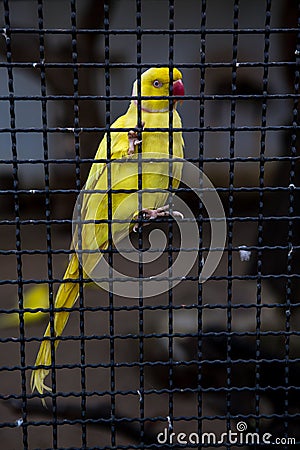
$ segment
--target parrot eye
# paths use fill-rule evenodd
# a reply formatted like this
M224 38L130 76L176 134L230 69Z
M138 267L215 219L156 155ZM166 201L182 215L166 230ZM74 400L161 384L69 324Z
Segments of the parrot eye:
M159 88L163 85L162 84L159 80L155 80L153 83L153 85L155 88Z

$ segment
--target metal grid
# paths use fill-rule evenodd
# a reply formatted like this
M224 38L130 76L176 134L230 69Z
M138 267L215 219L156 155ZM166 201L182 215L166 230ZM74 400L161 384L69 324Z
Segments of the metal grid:
M0 133L9 133L11 141L11 157L0 159L0 165L12 168L10 175L11 186L0 186L1 199L9 199L1 211L0 225L10 240L12 229L16 240L10 247L4 244L0 252L2 267L13 258L15 275L1 277L0 285L5 296L7 286L17 287L18 307L0 307L1 316L19 315L19 334L11 330L1 336L2 353L0 371L3 384L1 399L3 413L0 428L7 448L101 449L124 448L196 448L251 448L251 442L245 441L247 432L261 439L266 434L283 449L299 441L299 384L300 360L297 322L299 283L299 211L298 184L299 177L297 148L300 44L299 40L300 2L294 1L292 24L273 27L272 22L273 1L264 1L264 25L257 28L239 25L243 2L236 0L229 2L232 14L232 27L208 26L210 6L203 0L198 2L199 28L177 27L175 18L180 2L173 0L162 2L168 14L167 28L147 28L143 25L145 1L137 0L130 5L135 24L132 28L112 28L111 17L118 7L114 2L97 2L97 24L91 16L86 27L79 24L79 1L64 2L70 13L70 27L47 27L45 13L47 2L36 0L37 27L12 26L12 11L15 2L4 0L0 68L7 71L8 91L0 100L9 104L9 126L1 125ZM63 264L55 268L56 257L69 255L71 217L68 206L80 191L93 158L84 149L84 143L97 133L97 139L105 132L110 140L113 102L131 101L130 95L116 95L111 86L111 71L134 69L140 90L140 73L156 64L144 63L142 38L159 35L168 39L167 65L185 71L196 70L200 80L199 91L185 94L185 104L196 102L199 108L198 126L189 126L183 114L183 133L198 135L198 150L195 155L186 150L186 159L205 171L213 164L227 164L228 175L227 184L215 185L223 203L227 220L227 240L221 265L206 284L198 283L203 257L207 252L207 219L203 204L194 198L186 187L180 186L179 193L194 211L198 221L200 238L198 266L182 280L182 289L177 296L172 288L162 297L151 300L143 298L142 290L137 301L116 298L112 290L105 296L92 289L87 302L82 270L79 278L80 294L74 309L78 321L62 335L57 355L52 347L51 393L46 395L49 409L44 409L37 394L30 391L29 380L38 346L42 339L43 327L38 324L28 328L25 320L24 291L43 282L49 285L49 314L53 332L55 292L63 273ZM233 42L229 61L207 62L206 51L208 37L230 35ZM200 60L182 63L175 61L176 40L177 36L192 36L200 42ZM135 62L112 62L111 41L116 37L131 36L135 42ZM40 94L32 96L15 92L15 72L32 68L39 77ZM19 134L39 134L42 138L43 158L22 159L18 141ZM41 123L33 127L18 126L17 103L33 101L40 103ZM239 39L263 35L263 56L261 60L239 60ZM103 95L82 94L80 83L85 71L98 69L104 72L105 91ZM229 125L210 126L205 115L207 104L214 101L230 103ZM46 43L48 36L66 36L71 60L55 61L48 60ZM21 166L43 164L44 187L36 189L22 186L19 175ZM72 92L48 93L47 78L54 69L64 69L73 85ZM206 82L210 72L222 69L231 71L229 92L206 92ZM52 101L72 104L72 124L49 124L49 105ZM51 135L73 135L71 156L60 158L51 157L49 151ZM39 51L35 62L14 55L14 39L21 37L37 40ZM237 133L259 134L259 156L239 156ZM105 103L103 124L86 125L80 113L84 103ZM240 101L260 103L259 124L246 125L238 121ZM229 155L212 157L205 153L206 136L223 132ZM96 36L102 39L104 58L88 60L77 51L85 37L91 45ZM250 186L236 183L237 164L257 163L259 176ZM239 72L242 68L250 72L260 68L260 92L249 92L239 85ZM270 92L270 70L283 68L292 82L286 91ZM171 268L178 244L173 222L169 220L164 229L167 236L167 263ZM268 118L269 103L285 100L285 122L270 124ZM269 53L272 38L279 35L289 46L283 60L273 60ZM46 258L47 276L34 276L25 265L36 255ZM284 148L279 155L268 151L268 133L277 134ZM245 226L255 229L255 240L242 247L234 237L240 233L245 242ZM63 167L60 172L72 186L62 188L51 181L51 174ZM277 163L273 183L265 183L265 169ZM205 440L201 443L178 441L179 433L185 433L184 441L193 433ZM42 234L43 248L26 248L37 233ZM62 207L68 212L60 218L53 211L57 198L63 198ZM107 255L110 265L115 264L115 253L111 245ZM140 231L136 247L144 250L145 242ZM237 290L247 297L248 290L254 294L250 302L237 295ZM167 442L158 441L157 435L167 429ZM138 262L138 277L144 277L144 265ZM167 130L171 150L174 130ZM187 317L187 325L178 326L182 317ZM220 294L218 286L223 282L226 289ZM69 227L60 235L58 230L60 226ZM247 323L245 312L251 316L252 324ZM86 322L91 315L98 317L92 322ZM99 319L104 329L95 326ZM226 442L220 439L227 432ZM132 320L131 327L123 324ZM12 348L12 359L7 357ZM170 113L172 117L172 91Z

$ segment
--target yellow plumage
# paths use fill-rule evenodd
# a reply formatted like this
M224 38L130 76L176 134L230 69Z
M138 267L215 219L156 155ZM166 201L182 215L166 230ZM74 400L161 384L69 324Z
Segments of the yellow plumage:
M30 325L45 319L48 313L40 311L40 309L45 309L49 308L49 292L47 284L39 284L24 292L23 301L23 309L28 309L23 314L23 318L25 326ZM20 315L17 311L10 314L3 313L0 317L0 329L3 329L13 327L20 327ZM17 304L16 309L19 308Z
M105 220L109 219L108 196L106 192L108 188L130 190L139 188L138 165L129 161L138 159L138 146L135 142L133 147L134 152L129 152L130 144L127 131L113 131L124 128L130 130L136 128L138 121L138 113L137 102L133 100L130 105L125 115L121 116L112 125L110 134L110 154L111 164L101 163L93 163L84 190L103 192L92 194L84 194L82 198L81 219L86 221ZM142 189L153 190L142 195L142 209L156 209L165 205L169 194L165 192L157 192L157 190L169 190L169 163L155 162L155 154L160 160L164 154L166 158L170 158L169 131L147 131L150 128L161 128L170 129L169 116L169 100L162 98L141 100L141 118L145 131L142 131L142 158L152 158L152 163L142 163ZM79 295L79 262L76 253L71 258L63 279L71 279L75 282L66 282L61 284L58 290L55 301L55 308L72 308ZM169 68L152 68L143 73L141 77L141 95L149 97L154 96L169 96ZM121 219L130 223L137 215L140 209L138 194L134 195L125 193L111 193L110 216L114 219ZM96 224L92 223L82 225L81 236L81 250L107 249L108 245L109 227L107 223ZM48 375L51 364L51 343L49 339L42 341L36 360L31 380L32 389L36 388L39 393L43 393L44 389L50 390L44 383L44 379ZM59 337L62 333L69 316L69 311L62 311L54 313L54 324L55 350L59 342ZM175 131L172 135L173 142L171 158L183 158L183 140L181 131ZM99 259L99 254L83 254L81 262L85 274L91 272ZM128 229L128 223L112 223L112 236L115 243L121 240ZM108 154L107 143L107 136L103 137L94 159L106 159ZM178 187L181 174L181 163L174 163L172 168L174 177L173 186ZM179 70L173 68L173 94L182 96L183 88L179 90L179 94L175 91L175 82L181 82L182 75ZM178 128L182 126L180 117L174 107L172 128ZM137 96L137 81L133 87L133 96ZM44 336L50 338L50 322ZM75 249L78 249L76 228L74 243Z

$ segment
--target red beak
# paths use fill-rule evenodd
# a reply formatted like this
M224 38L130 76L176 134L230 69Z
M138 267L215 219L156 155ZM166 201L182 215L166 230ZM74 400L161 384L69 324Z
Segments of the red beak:
M183 83L181 79L177 80L178 81L173 82L173 95L176 96L184 96L184 87ZM179 100L180 102L183 100Z

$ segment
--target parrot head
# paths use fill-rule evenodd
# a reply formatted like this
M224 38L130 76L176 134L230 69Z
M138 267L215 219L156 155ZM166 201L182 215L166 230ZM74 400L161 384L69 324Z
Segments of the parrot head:
M141 97L156 97L155 99L143 99L141 102L141 109L148 112L165 112L169 111L169 99L164 97L170 97L170 69L167 67L163 67L159 68L150 68L141 75ZM184 86L182 80L182 74L178 69L174 68L173 71L172 84L172 96L184 96ZM132 96L138 96L137 80L133 84ZM173 99L173 107L176 107L177 101L179 100ZM137 105L137 99L132 101ZM157 97L162 97L161 99Z

